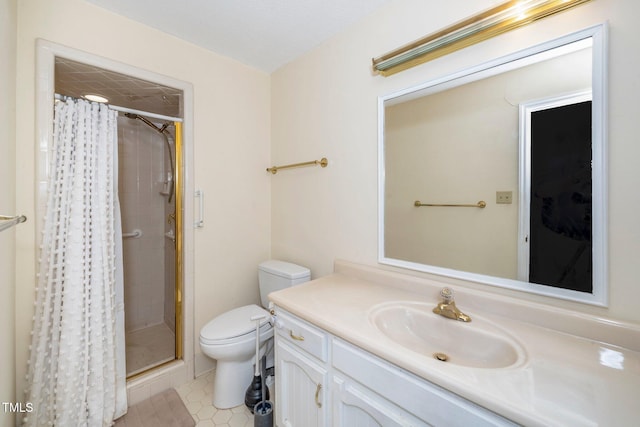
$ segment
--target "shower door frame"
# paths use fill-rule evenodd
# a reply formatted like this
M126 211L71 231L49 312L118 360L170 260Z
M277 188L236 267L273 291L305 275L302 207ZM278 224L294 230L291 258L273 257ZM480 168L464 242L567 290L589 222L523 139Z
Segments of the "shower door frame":
M194 218L194 198L185 196L195 193L193 178L193 85L189 83L61 45L38 38L36 45L36 201L36 240L41 235L45 205L43 201L44 182L48 179L47 170L50 142L53 138L53 109L55 86L55 57L63 57L75 61L178 89L183 92L183 123L176 125L176 262L176 359L127 379L127 389L144 389L145 393L155 394L164 390L167 384L178 384L194 378L194 330L193 323L194 309L194 228L186 225L184 218ZM129 405L137 403L131 392L129 398ZM36 248L40 244L36 241Z

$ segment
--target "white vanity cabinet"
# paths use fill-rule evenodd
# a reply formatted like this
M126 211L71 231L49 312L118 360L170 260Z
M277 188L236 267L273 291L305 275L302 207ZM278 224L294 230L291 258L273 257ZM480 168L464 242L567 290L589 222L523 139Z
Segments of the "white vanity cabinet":
M319 427L331 425L328 415L329 406L327 402L328 388L328 370L326 366L327 356L327 334L322 331L292 316L284 314L278 316L276 324L275 355L276 389L275 408L276 425L280 427Z
M281 427L304 427L321 426L344 427L360 426L364 427L451 426L514 426L510 421L389 363L278 308L276 327L276 426Z
M427 426L428 424L416 418L407 412L362 386L348 377L334 373L332 387L332 418L334 426L373 426L394 427L417 426Z
M516 426L512 422L448 391L336 337L332 337L331 344L332 365L334 380L339 380L342 375L349 379L331 391L339 396L334 397L334 426L351 426L355 425L376 426L432 426L461 427ZM364 424L350 423L349 413L359 413L359 419L366 419L362 412L366 412L372 422ZM354 395L359 397L360 402L354 399Z

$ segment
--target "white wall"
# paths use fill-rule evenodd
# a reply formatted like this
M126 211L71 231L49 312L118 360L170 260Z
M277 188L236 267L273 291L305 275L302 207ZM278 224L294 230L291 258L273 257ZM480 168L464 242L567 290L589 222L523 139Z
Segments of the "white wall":
M258 301L256 264L269 257L270 178L263 170L269 162L270 130L270 96L268 75L232 60L202 49L161 32L116 15L80 0L25 0L18 3L16 158L21 177L16 184L17 194L16 209L33 216L35 193L35 137L34 128L35 44L37 37L194 84L194 121L195 187L204 190L207 197L204 228L195 232L195 332L199 330L211 317L231 307ZM26 223L17 232L16 361L17 395L22 396L33 308L36 254L34 224ZM200 353L199 345L195 339L195 352ZM185 217L185 224L190 224L193 219Z
M272 158L275 164L308 160L326 156L330 163L326 169L309 168L279 174L272 179L272 255L308 266L315 278L330 273L334 258L340 258L371 265L377 265L377 97L455 71L606 21L610 24L609 65L609 309L604 309L484 286L491 291L519 295L523 298L571 307L587 312L640 322L637 302L640 298L640 288L637 284L637 255L640 251L640 228L636 217L640 207L640 198L636 197L640 174L637 167L640 149L637 139L637 119L640 115L638 68L640 64L640 29L636 21L640 13L640 4L635 0L599 0L465 49L387 78L372 75L370 64L372 58L437 30L496 3L489 0L438 2L436 14L434 3L420 0L393 1L359 24L272 74Z
M0 0L0 116L2 120L0 127L0 194L0 215L15 215L15 142L15 75L16 55L15 49L16 35L16 0ZM0 233L0 299L0 402L16 402L14 369L15 359L15 231L11 229ZM0 409L0 426L6 427L14 425L14 416Z

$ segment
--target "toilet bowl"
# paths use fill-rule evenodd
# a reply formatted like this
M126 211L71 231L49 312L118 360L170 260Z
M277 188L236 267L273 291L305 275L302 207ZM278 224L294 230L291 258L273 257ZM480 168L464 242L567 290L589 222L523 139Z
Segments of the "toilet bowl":
M254 373L256 330L256 321L250 319L259 316L265 316L260 322L259 334L260 338L260 358L266 353L269 361L273 359L272 345L273 331L270 313L262 307L254 304L233 309L214 318L203 327L200 333L200 346L203 353L216 361L216 369L213 386L213 405L220 409L232 408L243 404L245 392L252 380ZM267 293L309 281L310 273L307 268L277 260L270 260L259 264L259 280L262 306L268 306Z
M200 335L200 345L204 354L217 361L216 373L214 378L213 393L213 405L220 409L236 407L244 402L244 394L254 375L255 347L255 333L256 321L249 320L254 316L265 315L264 319L260 323L260 349L261 357L265 352L267 343L273 336L273 326L269 323L270 313L255 304L234 309L213 319L202 328Z

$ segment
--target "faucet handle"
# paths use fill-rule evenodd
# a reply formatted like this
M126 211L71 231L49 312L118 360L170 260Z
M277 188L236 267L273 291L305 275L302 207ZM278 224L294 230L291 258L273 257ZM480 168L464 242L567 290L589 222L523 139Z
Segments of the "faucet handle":
M453 291L451 288L445 287L441 290L440 294L443 299L445 303L450 303L454 300L454 296Z

